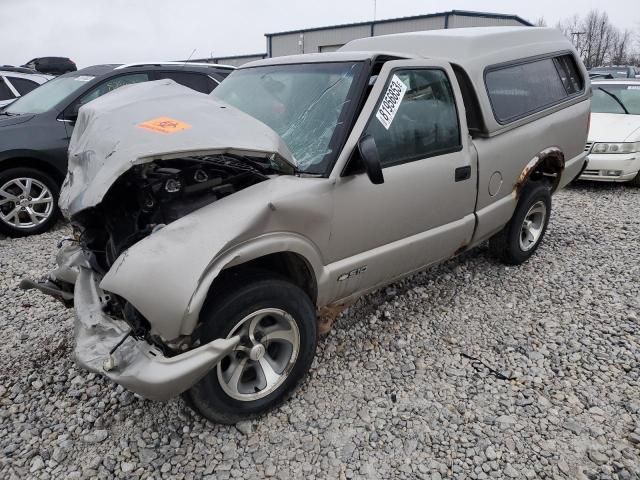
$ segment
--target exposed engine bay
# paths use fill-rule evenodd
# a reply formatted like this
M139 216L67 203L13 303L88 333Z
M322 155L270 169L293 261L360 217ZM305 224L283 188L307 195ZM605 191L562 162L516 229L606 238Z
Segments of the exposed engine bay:
M127 248L170 223L220 199L265 180L271 175L279 173L268 158L239 156L226 154L209 156L185 157L173 160L161 160L134 166L117 180L99 205L81 212L72 218L76 236L83 250L89 254L93 268L98 272L106 273L115 261ZM148 327L146 320L140 318L131 305L121 299L115 299L107 308L115 309L118 316L124 317L133 328L135 336L143 336Z
M230 155L218 155L201 157L186 157L178 159L157 161L135 166L117 180L98 206L82 212L72 219L73 225L81 230L81 245L95 254L100 271L107 271L120 254L130 246L162 227L196 210L243 189L267 179L269 174L275 173L267 159L241 157Z

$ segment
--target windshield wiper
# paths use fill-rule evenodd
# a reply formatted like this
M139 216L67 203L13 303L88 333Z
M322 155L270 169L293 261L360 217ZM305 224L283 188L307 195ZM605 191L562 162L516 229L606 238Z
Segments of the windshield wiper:
M0 115L12 116L16 116L20 114L14 113L13 113L5 111L0 111Z
M616 95L601 87L596 87L614 99L620 106L624 111L626 115L630 113L622 102Z

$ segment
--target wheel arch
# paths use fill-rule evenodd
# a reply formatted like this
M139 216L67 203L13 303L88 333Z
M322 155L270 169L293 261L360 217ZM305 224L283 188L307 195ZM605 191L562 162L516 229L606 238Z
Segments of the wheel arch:
M523 188L530 179L536 180L543 179L547 179L550 183L552 193L556 190L561 179L562 173L565 167L565 157L563 151L557 147L548 147L540 152L530 160L522 171L514 185L513 191L517 199Z
M275 273L287 279L307 293L315 306L326 275L321 256L316 246L309 240L299 235L288 233L284 234L268 234L253 240L241 244L218 255L211 263L200 278L198 285L190 300L182 326L182 334L189 334L199 322L200 311L207 297L215 293L219 285L224 281L225 273L247 269L259 269Z
M11 168L31 168L42 171L44 173L50 176L57 182L59 187L61 186L64 180L64 174L49 162L37 156L28 154L22 154L18 155L14 155L0 160L0 169L5 170Z

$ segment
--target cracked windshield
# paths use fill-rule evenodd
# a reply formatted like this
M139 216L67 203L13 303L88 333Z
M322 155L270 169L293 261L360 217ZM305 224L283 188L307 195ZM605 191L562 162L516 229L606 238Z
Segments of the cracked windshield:
M260 67L236 71L214 91L213 95L260 120L279 134L293 155L299 170L306 173L324 173L332 151L332 139L337 127L343 119L345 109L349 102L349 90L360 67L360 63L325 63L319 64L287 65Z

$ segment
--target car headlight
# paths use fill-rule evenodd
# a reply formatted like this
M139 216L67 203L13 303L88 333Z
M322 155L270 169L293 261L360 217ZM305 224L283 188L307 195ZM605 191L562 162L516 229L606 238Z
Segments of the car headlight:
M640 142L625 142L623 143L595 143L592 149L592 153L636 153L640 151Z

